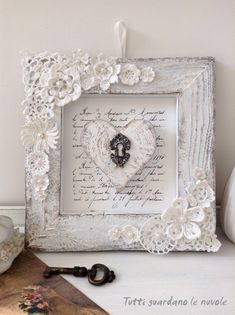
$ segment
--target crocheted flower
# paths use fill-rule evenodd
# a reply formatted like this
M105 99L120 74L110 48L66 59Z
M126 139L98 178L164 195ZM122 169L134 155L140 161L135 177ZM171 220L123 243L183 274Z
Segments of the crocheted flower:
M145 221L140 230L140 242L145 249L154 254L166 254L170 251L174 249L177 243L177 241L171 239L165 235L166 225L166 224L161 218L161 216L162 215L158 214L154 216Z
M42 71L43 65L43 64L40 58L34 57L30 55L27 56L26 56L22 59L23 75L23 81L25 88L25 93L30 92L30 90L38 85L39 80L41 71Z
M198 205L202 207L209 207L212 201L213 202L215 199L215 194L214 192L206 180L201 180L203 181L198 181L194 184L191 184L186 187L186 191L188 194L188 201L191 206L196 206Z
M84 70L80 76L81 85L82 89L86 91L90 89L98 84L100 84L99 83L95 76L93 67L89 65L85 67Z
M46 190L38 190L34 192L34 196L35 200L39 201L40 202L41 202L46 199L47 195L45 191Z
M91 60L91 64L93 65L94 75L101 89L105 91L109 88L111 83L112 84L118 82L118 75L120 71L120 65L116 63L116 58L112 57L110 57L106 58L103 54L101 54Z
M121 228L121 229L117 227L110 229L108 233L110 240L114 241L118 241L120 239L127 244L131 244L135 242L139 241L139 230L135 227L131 225L127 225Z
M32 184L35 190L35 191L46 190L49 184L49 179L47 174L43 174L45 175L37 175L33 176L31 180L31 184Z
M121 235L126 244L131 244L138 241L139 239L139 230L135 227L131 225L127 225L122 228Z
M42 95L45 101L50 102L54 102L58 106L63 106L69 103L69 102L77 100L81 94L80 79L80 75L78 70L76 66L69 67L64 64L54 64L48 72L43 73L40 79L40 83L42 87L44 87L42 91Z
M33 95L27 97L27 99L22 102L22 106L24 106L24 110L23 113L26 119L26 123L36 119L50 119L55 116L54 115L54 110L53 112L54 105L53 103L45 102L44 101L39 93L37 95L33 94Z
M56 124L52 124L50 121L41 119L37 119L37 120L32 121L25 124L24 128L21 132L21 138L24 146L27 148L33 147L34 151L45 151L48 153L50 148L54 149L56 148L57 140L59 136L58 135L57 125Z
M206 178L206 174L204 169L202 168L196 168L194 172L193 177L197 180L205 180Z
M120 79L123 84L132 86L137 83L139 82L140 72L140 70L135 66L137 65L131 64L124 64L123 66L122 64L121 70L119 76Z
M117 227L113 227L115 228L110 229L108 233L110 240L115 241L119 240L121 236L121 230Z
M77 65L79 67L80 71L83 71L88 64L90 59L89 54L82 51L83 50L77 49L79 50L74 51L72 55L73 63Z
M27 155L26 164L27 169L28 169L32 176L38 175L42 175L46 174L49 170L49 161L48 156L46 153L42 152L32 152Z
M146 83L151 82L153 81L155 77L155 73L151 67L147 67L145 68L144 68L141 70L140 79L144 82Z
M187 199L179 198L174 201L172 206L165 210L162 215L162 219L167 223L166 234L173 240L180 240L183 236L188 239L191 240L198 238L201 234L200 228L197 223L202 222L204 219L205 214L202 208L198 206L193 208L188 208L188 204Z
M23 80L25 87L25 92L28 93L32 93L32 90L39 87L40 85L40 81L41 73L43 73L45 69L47 69L53 65L54 64L60 64L68 62L67 57L63 55L56 53L51 54L47 52L43 52L37 55L36 55L25 53L23 53L22 63L23 69Z

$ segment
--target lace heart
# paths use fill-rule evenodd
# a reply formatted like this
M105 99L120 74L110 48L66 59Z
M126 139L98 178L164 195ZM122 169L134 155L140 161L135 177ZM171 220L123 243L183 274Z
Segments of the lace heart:
M143 120L133 120L120 130L117 131L114 126L107 122L102 120L98 120L87 123L85 126L82 135L82 144L85 151L93 161L106 175L115 187L117 191L121 191L125 187L127 183L151 158L156 148L156 139L154 128L150 122ZM113 148L111 145L112 139L113 141L120 136L119 135L125 139L126 143L129 143L128 152L126 154L126 150L122 151L126 158L124 162L118 165L117 159L115 160Z

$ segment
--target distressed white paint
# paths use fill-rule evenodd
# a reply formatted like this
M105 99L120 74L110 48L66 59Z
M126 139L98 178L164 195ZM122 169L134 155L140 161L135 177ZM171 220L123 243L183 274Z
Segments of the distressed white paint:
M214 189L215 185L214 130L214 60L211 56L206 58L173 58L151 59L124 59L120 62L135 63L138 67L151 66L157 75L155 80L149 84L140 83L135 86L125 86L121 84L116 84L110 87L109 94L132 94L157 95L174 94L178 95L178 195L183 197L185 185L191 180L195 168L200 167L206 169L210 184ZM27 185L26 195L27 209L27 222L26 241L28 247L48 251L94 250L143 249L137 244L113 243L108 237L108 232L114 225L121 226L129 224L139 227L150 216L146 215L106 215L60 216L60 192L54 189L55 184L49 186L49 195L45 203L38 203L32 197L31 186ZM50 155L50 162L51 166L49 174L51 181L56 183L60 181L60 150L56 149ZM95 88L86 94L99 94L103 92ZM215 210L210 217L215 229ZM62 123L59 111L57 114L58 124ZM184 249L191 249L190 245ZM29 178L27 173L26 184Z

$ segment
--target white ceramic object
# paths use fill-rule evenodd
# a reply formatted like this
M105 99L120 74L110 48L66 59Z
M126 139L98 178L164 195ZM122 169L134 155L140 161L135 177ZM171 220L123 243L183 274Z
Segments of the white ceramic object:
M235 166L229 178L225 188L222 202L221 207L221 224L224 231L227 236L231 241L235 243Z
M22 250L24 246L24 234L20 233L18 229L14 229L13 223L11 219L8 217L4 216L0 216L0 275L4 272L8 269L9 269L13 261L18 255Z
M14 229L12 220L9 217L5 216L0 216L0 246L4 243L9 240L10 237L12 236L13 232Z
M150 122L143 120L133 120L120 130L117 131L110 123L102 120L95 121L92 121L85 125L81 140L85 151L93 161L107 176L118 191L120 191L125 187L127 183L151 158L156 148L156 138L153 126ZM131 143L131 147L129 151L130 157L126 164L122 167L116 166L111 158L111 153L110 142L119 132L129 139Z

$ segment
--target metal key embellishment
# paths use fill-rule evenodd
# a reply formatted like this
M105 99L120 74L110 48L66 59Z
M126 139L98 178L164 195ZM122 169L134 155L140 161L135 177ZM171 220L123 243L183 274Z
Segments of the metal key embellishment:
M46 267L45 271L44 271L43 275L45 278L49 278L53 275L66 274L71 274L76 277L84 277L88 276L88 281L93 285L99 286L104 284L108 282L112 282L116 277L114 273L115 272L111 270L110 271L108 267L102 264L95 264L90 268L92 269L87 269L86 267L82 267L76 266L73 268L50 267ZM96 279L97 273L99 271L103 272L103 274L101 278Z
M111 153L111 158L112 160L117 166L122 167L126 164L130 157L130 154L125 151L130 150L131 146L131 143L129 139L124 135L120 133L119 132L110 142L110 147L113 152L114 150L114 153Z
M92 266L92 267L88 272L88 279L89 283L90 283L97 286L102 285L108 282L111 283L116 277L114 273L115 272L111 270L110 271L108 267L102 264L96 264ZM102 271L103 272L103 276L99 279L96 279L96 276L98 271Z

